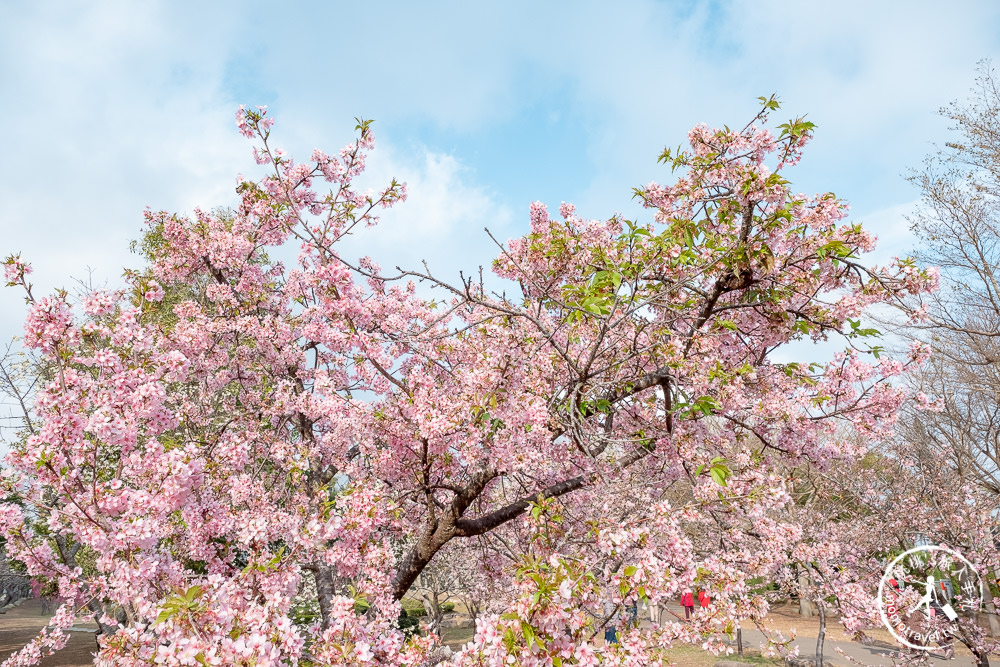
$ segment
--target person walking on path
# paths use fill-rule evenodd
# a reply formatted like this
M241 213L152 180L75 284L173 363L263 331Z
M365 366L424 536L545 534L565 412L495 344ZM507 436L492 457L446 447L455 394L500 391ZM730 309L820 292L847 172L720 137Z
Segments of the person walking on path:
M710 603L710 597L707 591L700 589L698 593L698 600L700 605L703 610L708 607Z
M660 604L650 601L648 604L647 609L649 613L650 619L651 624L658 624L660 621Z
M639 615L638 600L636 600L626 607L627 613L627 627L631 628L638 627L639 623L638 616Z
M606 645L617 644L617 632L616 623L620 616L617 612L617 605L609 601L605 601L603 607L604 614L606 618L605 623L608 623L605 627L604 634Z
M685 619L689 621L694 611L694 597L692 592L690 589L686 589L681 596L681 604L684 608L685 612Z

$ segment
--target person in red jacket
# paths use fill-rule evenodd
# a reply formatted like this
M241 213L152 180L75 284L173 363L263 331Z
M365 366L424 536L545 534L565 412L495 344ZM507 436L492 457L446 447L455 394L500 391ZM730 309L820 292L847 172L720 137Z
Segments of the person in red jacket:
M710 597L706 590L701 589L698 593L698 599L700 606L704 609L708 607L710 603Z
M684 608L685 612L685 618L690 619L694 609L694 597L690 589L686 589L681 596L681 604Z

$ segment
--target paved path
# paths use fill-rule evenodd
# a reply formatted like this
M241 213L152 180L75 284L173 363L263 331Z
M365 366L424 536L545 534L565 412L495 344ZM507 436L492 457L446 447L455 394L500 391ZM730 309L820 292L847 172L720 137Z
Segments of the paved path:
M857 666L838 652L838 648L852 659L867 665L891 665L892 661L887 655L900 649L883 641L875 641L873 645L867 646L857 642L833 640L828 635L824 645L824 660L835 665ZM946 665L950 667L974 667L975 662L970 656L959 654L953 659L946 659L939 653L931 653L930 664L942 667ZM799 647L799 655L803 657L815 657L816 636L809 637L800 634L792 644ZM743 630L744 647L756 648L765 641L764 634L755 629Z
M13 652L21 648L35 637L40 629L49 622L50 614L41 614L41 600L31 599L0 615L0 663ZM96 626L92 623L81 623L74 627L84 631L71 632L67 646L53 656L48 657L40 663L42 667L85 667L93 664L92 652L96 650L95 636L92 632Z
M867 665L891 665L892 661L888 654L900 651L900 647L894 643L877 639L870 645L865 645L858 642L836 638L841 636L841 626L835 620L828 623L826 640L824 644L824 662L846 667L858 667L857 662ZM803 621L801 626L794 624L798 629L795 640L791 645L798 647L800 656L804 658L814 658L815 654L819 620L815 619ZM957 645L955 658L947 659L939 652L930 654L930 664L936 667L975 667L975 661L965 648ZM742 632L744 648L757 649L766 642L764 634L755 628L746 629ZM683 608L678 605L668 605L667 609L673 614L668 613L664 616L664 620L684 619ZM719 659L738 660L735 655ZM730 643L735 647L735 641ZM848 656L841 654L838 649Z

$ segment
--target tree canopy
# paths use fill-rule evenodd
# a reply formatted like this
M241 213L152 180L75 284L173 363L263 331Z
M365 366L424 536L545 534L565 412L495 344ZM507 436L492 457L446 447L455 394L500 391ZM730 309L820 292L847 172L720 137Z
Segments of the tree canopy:
M869 305L900 302L936 286L936 273L906 258L878 268L859 259L875 242L835 195L796 195L782 173L798 161L814 127L802 118L768 129L777 101L762 97L762 110L741 129L694 127L685 147L661 153L673 180L636 189L647 219L587 219L565 203L553 217L542 203L531 204L529 233L500 245L492 269L511 289L494 294L480 278L449 283L425 269L384 271L373 258L344 257L338 244L348 234L377 235L378 210L405 202L405 185L394 181L378 192L362 193L353 186L375 141L370 121L358 121L356 140L332 157L318 150L301 163L274 147L266 109L240 109L236 123L269 175L240 182L236 209L180 215L148 211L140 249L148 263L127 274L127 289L86 292L77 308L66 293L36 297L29 286L30 265L14 255L6 263L7 281L25 288L30 304L23 342L41 356L50 378L34 399L32 428L9 456L2 483L20 502L0 503L0 526L9 550L35 578L55 582L64 604L40 638L4 664L30 664L63 643L74 618L88 613L100 621L98 664L414 664L436 660L432 637L408 635L397 627L400 600L443 550L458 550L473 570L496 577L498 607L481 617L475 641L451 660L464 664L634 664L660 661L658 650L677 640L718 644L738 619L761 619L767 604L748 582L781 571L801 531L774 509L792 506L787 470L805 464L824 470L865 453L858 440L888 437L906 392L889 381L928 353L918 342L902 360L881 354L859 317ZM613 618L601 606L667 600L693 584L711 591L715 607L692 624L633 629L621 644L601 647L594 638ZM774 352L794 341L839 338L847 348L827 363L776 362ZM294 622L292 610L306 589L320 612L313 622ZM709 555L690 538L692 528L713 534L719 548ZM300 250L288 266L271 257L291 244Z

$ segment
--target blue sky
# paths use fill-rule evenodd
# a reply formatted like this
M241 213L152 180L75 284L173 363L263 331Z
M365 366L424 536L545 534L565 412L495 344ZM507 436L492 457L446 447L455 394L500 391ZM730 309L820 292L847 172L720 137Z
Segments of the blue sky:
M885 242L881 256L906 252L910 243L904 216L918 195L901 175L947 137L947 123L936 115L937 108L968 93L980 58L1000 59L1000 2L745 2L486 3L189 2L5 2L0 6L0 96L4 154L0 164L0 255L20 251L35 265L38 290L70 285L93 269L93 281L115 283L123 266L135 264L127 243L139 235L143 207L183 212L233 203L236 173L256 174L248 143L236 132L232 118L238 104L267 104L276 119L276 143L304 158L315 146L333 152L351 139L355 116L374 118L378 145L370 163L372 186L395 176L409 183L410 201L389 213L380 229L354 241L358 254L370 254L387 266L428 261L446 277L488 262L496 252L481 229L487 226L502 240L525 232L529 202L574 202L585 217L605 218L619 210L632 215L631 187L670 177L654 160L664 145L678 145L694 123L742 125L756 110L756 97L777 92L784 105L778 120L805 113L818 127L816 139L791 177L801 192L832 191L852 202L855 217L872 227ZM0 336L18 333L25 309L16 292L0 290Z

